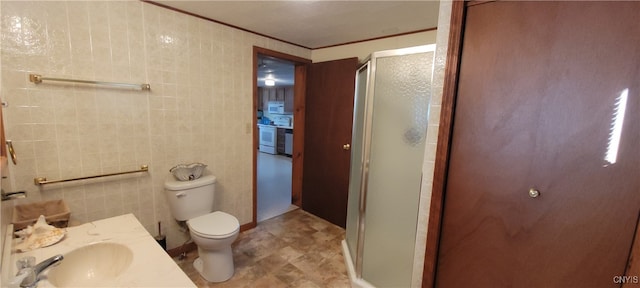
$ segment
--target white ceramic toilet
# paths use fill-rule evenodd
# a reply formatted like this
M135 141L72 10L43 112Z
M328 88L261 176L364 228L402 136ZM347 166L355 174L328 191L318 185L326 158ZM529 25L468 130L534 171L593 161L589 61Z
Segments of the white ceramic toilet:
M199 258L195 260L193 265L203 278L210 282L224 282L234 275L234 265L231 247L232 242L236 239L239 233L239 222L234 216L220 211L213 212L214 208L215 176L211 175L205 175L197 179L188 181L179 181L170 175L165 182L165 190L171 211L175 219L186 222L189 228L191 236L198 248Z

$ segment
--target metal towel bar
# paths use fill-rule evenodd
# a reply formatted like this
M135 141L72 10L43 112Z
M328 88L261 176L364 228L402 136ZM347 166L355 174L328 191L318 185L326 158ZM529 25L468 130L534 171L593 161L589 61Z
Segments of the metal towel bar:
M17 158L15 150L12 143L12 140L5 140L6 144L8 147L8 151L11 159L14 165L17 165Z
M90 179L104 177L120 175L133 173L144 172L148 172L148 165L142 165L139 170L135 170L123 172L110 173L98 175L81 177L77 178L64 179L60 180L53 180L49 181L44 177L40 177L34 178L34 184L37 185L42 185L49 184L66 182L73 181Z
M126 83L108 82L98 81L82 80L70 79L56 78L44 77L38 74L30 74L29 77L30 82L37 84L42 83L42 81L54 81L67 82L87 84L92 84L105 86L109 86L123 88L131 88L143 90L150 90L150 84L138 84Z

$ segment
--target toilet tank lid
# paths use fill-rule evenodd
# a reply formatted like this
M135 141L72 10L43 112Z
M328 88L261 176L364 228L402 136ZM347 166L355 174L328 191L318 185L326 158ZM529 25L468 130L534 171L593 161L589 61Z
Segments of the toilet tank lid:
M197 179L192 180L188 181L181 181L176 179L173 175L169 174L166 180L164 185L165 189L174 191L181 190L190 189L212 184L216 182L216 177L212 175L204 175Z

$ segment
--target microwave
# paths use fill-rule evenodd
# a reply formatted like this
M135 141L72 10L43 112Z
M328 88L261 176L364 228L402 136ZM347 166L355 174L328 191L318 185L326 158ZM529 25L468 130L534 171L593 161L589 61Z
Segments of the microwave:
M285 113L284 108L284 102L279 102L272 101L268 102L268 111L266 111L270 114L283 114Z

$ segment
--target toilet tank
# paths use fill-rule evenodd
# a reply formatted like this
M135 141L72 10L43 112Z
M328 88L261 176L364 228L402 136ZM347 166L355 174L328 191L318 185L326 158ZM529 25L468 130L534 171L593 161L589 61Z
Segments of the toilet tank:
M165 194L172 214L174 218L180 221L185 221L203 215L210 213L214 211L214 195L216 178L212 175L205 175L197 179L188 181L178 181L173 175L169 175L165 182Z

